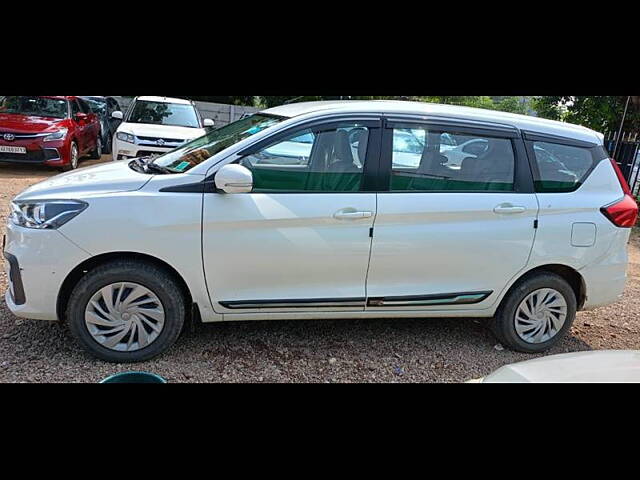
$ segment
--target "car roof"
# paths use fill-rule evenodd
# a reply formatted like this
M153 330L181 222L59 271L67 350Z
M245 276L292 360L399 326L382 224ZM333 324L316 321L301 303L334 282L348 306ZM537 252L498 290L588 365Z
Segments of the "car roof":
M264 110L261 113L283 116L289 118L304 115L321 115L331 113L369 113L418 115L479 122L486 122L508 126L528 131L578 139L593 143L603 144L603 135L583 126L530 116L485 109L421 102L385 100L370 100L366 101L350 100L336 101L303 102L278 106Z
M178 98L165 97L155 96L140 96L135 99L145 101L165 103L184 104L190 105L192 101Z

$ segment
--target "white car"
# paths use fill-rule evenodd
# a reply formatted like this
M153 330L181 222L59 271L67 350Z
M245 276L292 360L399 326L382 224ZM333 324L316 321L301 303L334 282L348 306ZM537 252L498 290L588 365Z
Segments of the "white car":
M114 111L111 116L122 121L113 137L112 144L112 150L113 160L118 160L160 155L182 145L186 142L206 134L208 127L212 127L215 123L210 119L202 119L193 101L175 98L144 96L135 98L129 106L125 115L120 111Z
M507 365L506 365L485 377L469 381L468 383L564 383L577 382L600 383L616 382L635 383L640 382L640 351L634 350L602 350L598 351L577 352L548 356Z
M119 362L146 360L170 348L188 319L210 322L261 319L487 317L500 343L523 352L540 352L557 343L569 329L577 311L615 302L622 294L626 278L627 242L639 210L620 172L603 147L603 136L585 127L500 112L421 103L384 101L347 101L291 104L263 111L210 132L158 158L115 162L57 176L30 187L13 200L4 248L10 285L5 298L10 310L20 317L66 321L81 345L99 358ZM487 150L454 170L443 165L442 143L451 141L443 132L486 140ZM406 137L422 140L422 152L415 151L416 145ZM558 161L539 156L542 149Z

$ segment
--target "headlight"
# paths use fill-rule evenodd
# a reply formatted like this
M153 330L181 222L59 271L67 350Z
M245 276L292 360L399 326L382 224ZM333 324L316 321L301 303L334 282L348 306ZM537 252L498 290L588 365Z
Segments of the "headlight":
M117 139L127 142L135 144L135 136L131 134L123 132L118 132L116 135Z
M57 131L43 138L44 141L49 141L62 140L66 136L68 129L66 128L62 128Z
M10 219L16 225L27 228L44 229L56 229L63 225L87 208L88 204L85 202L74 200L46 200L42 201L35 200L31 201L15 201L11 202L11 210Z

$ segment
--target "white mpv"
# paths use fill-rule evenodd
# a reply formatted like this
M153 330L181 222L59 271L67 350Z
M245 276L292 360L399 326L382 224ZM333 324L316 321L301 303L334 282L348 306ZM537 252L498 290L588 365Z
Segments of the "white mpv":
M66 321L81 345L100 359L121 362L146 360L166 350L176 341L187 319L208 322L260 319L486 317L500 342L522 352L540 352L555 344L569 329L577 311L616 302L625 286L628 238L639 211L615 162L608 158L601 134L579 126L499 112L422 103L381 101L304 102L269 109L219 128L157 158L118 161L59 175L28 188L13 200L4 251L11 284L5 298L10 310L20 317Z

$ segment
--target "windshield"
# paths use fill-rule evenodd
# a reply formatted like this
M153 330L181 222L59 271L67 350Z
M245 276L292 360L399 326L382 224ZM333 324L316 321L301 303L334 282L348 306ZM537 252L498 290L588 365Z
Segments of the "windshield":
M91 109L95 113L106 113L107 104L105 100L89 97L80 97L88 103Z
M189 104L176 104L161 102L144 101L140 100L135 102L134 108L126 122L133 123L137 123L200 128L199 120L194 106Z
M185 172L225 149L261 131L286 120L286 117L282 117L260 114L255 114L214 130L203 136L193 140L174 150L156 158L153 162L176 173Z
M0 113L7 114L18 114L43 117L56 118L66 118L68 113L66 100L62 99L49 98L36 96L6 96L0 99Z

